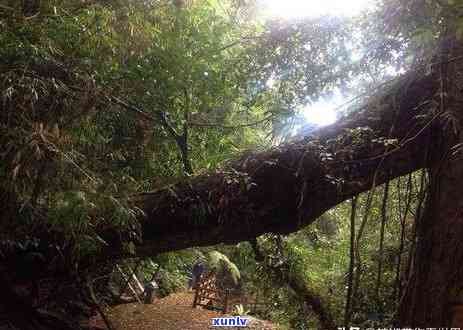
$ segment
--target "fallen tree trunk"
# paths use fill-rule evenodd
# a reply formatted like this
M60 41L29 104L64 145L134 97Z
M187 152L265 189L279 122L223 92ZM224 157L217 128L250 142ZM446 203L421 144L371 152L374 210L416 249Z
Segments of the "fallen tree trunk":
M426 166L426 155L423 151L430 126L436 118L432 116L433 100L439 85L435 76L413 73L404 76L386 87L382 95L373 99L360 111L341 119L338 123L315 131L312 136L262 152L244 154L240 159L228 164L214 173L200 175L162 190L138 195L133 201L147 214L142 223L143 243L137 250L138 255L148 255L196 246L205 246L220 243L235 243L251 239L267 232L286 234L293 232L311 223L327 210L348 199L371 188L374 174L377 174L376 185L383 183L388 177L392 179L417 170Z

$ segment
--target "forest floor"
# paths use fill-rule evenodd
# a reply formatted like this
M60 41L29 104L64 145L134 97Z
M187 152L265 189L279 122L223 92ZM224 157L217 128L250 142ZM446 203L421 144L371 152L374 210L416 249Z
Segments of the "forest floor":
M230 316L221 314L221 313L200 308L193 309L192 306L194 296L193 292L180 292L168 296L162 299L157 299L151 304L143 304L133 303L120 305L109 308L106 312L116 330L187 330L218 329L212 326L212 318L224 316ZM257 319L247 315L250 325L245 328L236 328L237 329L270 330L277 330L277 326L270 322ZM102 319L95 319L93 324L105 329ZM234 330L235 327L227 327Z

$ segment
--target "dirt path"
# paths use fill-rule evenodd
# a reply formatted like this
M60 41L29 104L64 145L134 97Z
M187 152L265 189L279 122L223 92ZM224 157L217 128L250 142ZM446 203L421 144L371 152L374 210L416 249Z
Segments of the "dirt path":
M193 293L187 292L181 293L177 293L156 301L152 304L139 304L135 303L120 305L109 309L107 313L117 330L192 330L219 329L212 326L211 318L224 316L220 313L199 308L192 309ZM251 325L247 329L270 330L278 329L271 322L250 318ZM236 329L229 327L226 329ZM245 329L247 328L235 328L238 329Z

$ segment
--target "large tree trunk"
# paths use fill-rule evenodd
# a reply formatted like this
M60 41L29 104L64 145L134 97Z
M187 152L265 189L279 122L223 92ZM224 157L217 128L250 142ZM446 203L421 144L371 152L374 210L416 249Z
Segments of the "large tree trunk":
M399 314L399 321L401 326L422 327L463 327L461 308L463 292L463 165L461 149L459 145L463 140L463 134L460 127L463 122L463 112L460 107L462 81L461 74L463 67L462 62L449 62L446 58L454 58L462 52L451 45L449 52L444 56L441 66L441 96L440 109L441 119L433 128L433 134L429 141L429 187L425 209L422 218L416 223L417 231L416 250L412 269L405 293L401 302Z
M461 303L461 291L463 287L463 186L463 161L456 159L448 159L452 156L447 154L447 158L442 160L442 164L438 164L430 170L430 189L424 213L417 226L417 244L413 267L405 295L401 303L400 316L400 324L404 326L432 326L437 327L450 326L454 304ZM458 327L463 327L460 323Z

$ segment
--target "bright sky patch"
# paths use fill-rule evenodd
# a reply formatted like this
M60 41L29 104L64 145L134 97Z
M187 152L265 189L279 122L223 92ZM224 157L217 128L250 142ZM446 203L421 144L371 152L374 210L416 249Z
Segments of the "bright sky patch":
M306 17L314 17L323 15L346 16L353 16L360 13L364 9L371 3L371 0L260 0L260 4L270 17L279 17L288 19Z

